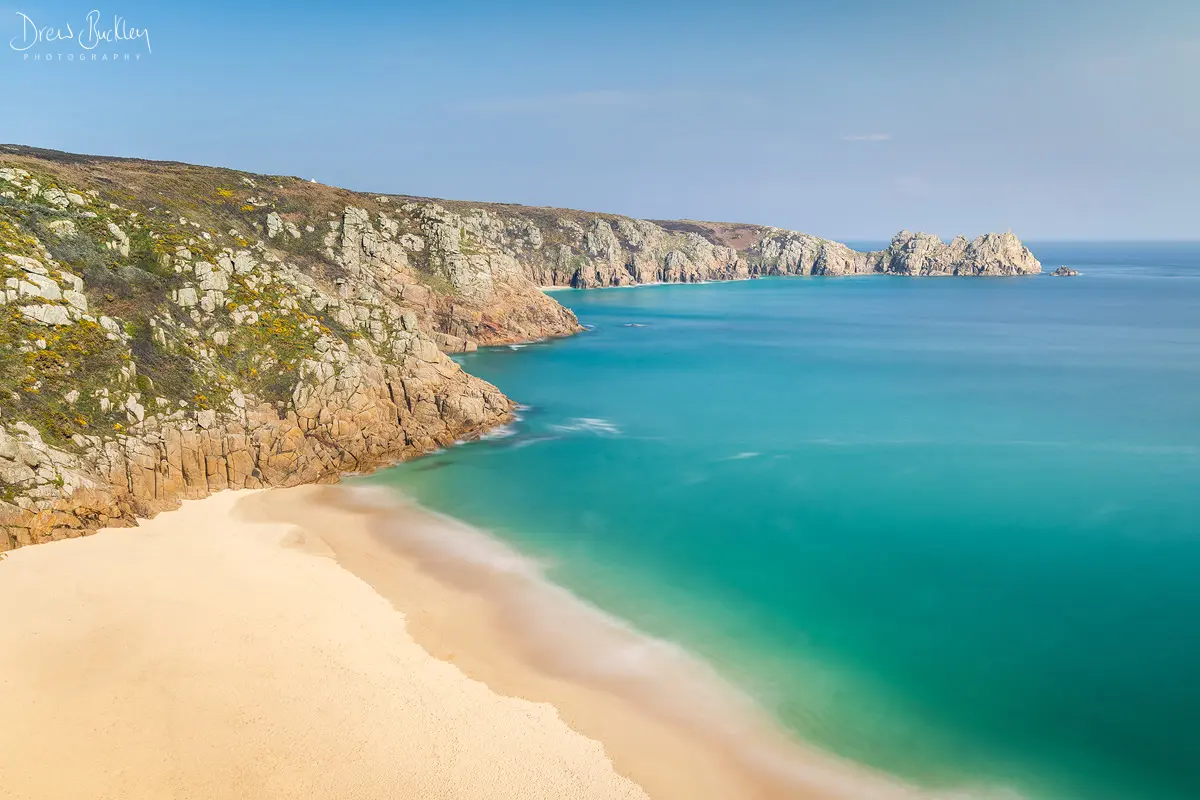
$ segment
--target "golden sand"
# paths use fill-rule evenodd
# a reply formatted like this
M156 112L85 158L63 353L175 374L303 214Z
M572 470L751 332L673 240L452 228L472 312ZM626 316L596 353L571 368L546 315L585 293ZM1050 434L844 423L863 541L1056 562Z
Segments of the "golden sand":
M389 602L335 562L317 538L298 534L293 525L238 521L232 510L248 493L224 492L131 528L17 550L0 566L0 798L139 798L644 798L638 786L615 773L600 744L568 729L551 706L501 696L420 648L406 631L403 617Z

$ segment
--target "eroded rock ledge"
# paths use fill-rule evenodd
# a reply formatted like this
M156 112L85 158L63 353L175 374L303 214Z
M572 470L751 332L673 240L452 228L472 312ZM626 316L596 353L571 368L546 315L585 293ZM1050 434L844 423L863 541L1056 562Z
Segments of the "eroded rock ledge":
M565 210L360 194L293 178L177 164L78 156L11 146L0 149L0 550L122 524L224 488L283 486L326 480L414 456L478 434L510 417L512 404L498 389L466 373L448 355L487 345L571 335L580 329L574 315L538 288L549 286L589 287L737 279L761 275L1013 275L1040 272L1038 260L1009 232L944 243L932 235L901 232L883 252L863 253L811 235L761 226L698 222L659 222Z

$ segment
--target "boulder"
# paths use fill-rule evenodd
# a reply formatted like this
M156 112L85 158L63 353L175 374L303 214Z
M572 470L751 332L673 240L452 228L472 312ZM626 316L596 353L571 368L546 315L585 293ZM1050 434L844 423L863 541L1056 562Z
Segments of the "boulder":
M39 304L21 306L20 310L24 317L39 324L51 326L63 326L72 324L67 308L61 305Z

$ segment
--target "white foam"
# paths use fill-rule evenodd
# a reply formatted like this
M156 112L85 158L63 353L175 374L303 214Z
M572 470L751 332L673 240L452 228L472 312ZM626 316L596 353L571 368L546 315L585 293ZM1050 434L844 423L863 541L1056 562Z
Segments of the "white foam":
M572 418L568 423L551 425L552 429L564 432L585 432L600 435L619 436L622 432L619 426L608 420L600 418Z
M479 438L482 441L494 440L508 438L516 435L517 431L515 424L507 424L493 428L482 434Z

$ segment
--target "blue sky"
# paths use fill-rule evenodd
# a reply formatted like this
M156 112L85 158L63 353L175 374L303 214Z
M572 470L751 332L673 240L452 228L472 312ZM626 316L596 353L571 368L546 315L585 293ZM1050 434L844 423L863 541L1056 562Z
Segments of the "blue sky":
M1007 2L664 2L572 4L541 2L250 3L0 2L0 81L7 102L0 118L0 140L81 152L188 161L295 175L362 190L603 210L653 218L696 218L766 223L843 239L885 238L903 227L948 235L1010 229L1026 238L1200 238L1200 0ZM102 44L91 52L144 53L140 62L27 61L26 54L81 53L78 41L38 44L22 53L22 13L40 27L83 29L93 7L108 27L115 13L150 33L150 54L142 41Z

